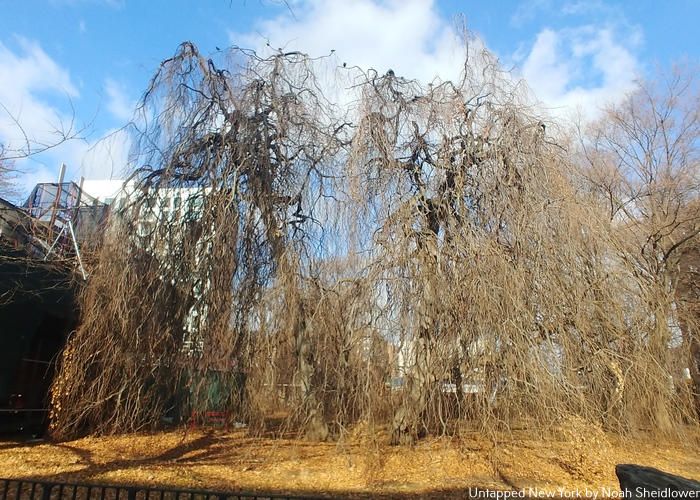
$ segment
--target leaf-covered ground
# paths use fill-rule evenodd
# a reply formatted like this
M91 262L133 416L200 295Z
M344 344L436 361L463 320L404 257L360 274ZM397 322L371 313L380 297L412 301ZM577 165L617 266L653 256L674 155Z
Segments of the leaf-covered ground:
M175 486L202 489L261 491L371 497L405 495L413 497L462 497L469 487L512 489L537 488L557 493L562 488L605 492L605 488L618 489L613 467L617 463L635 463L653 466L694 479L700 479L700 457L697 438L690 438L682 442L655 440L620 440L591 427L572 423L558 427L551 440L536 439L523 431L516 431L500 439L487 439L478 433L466 433L458 438L425 439L413 447L389 447L369 438L359 429L342 442L324 443L248 437L244 431L195 430L106 437L94 437L60 443L21 443L8 441L0 443L0 478L36 478L76 482Z

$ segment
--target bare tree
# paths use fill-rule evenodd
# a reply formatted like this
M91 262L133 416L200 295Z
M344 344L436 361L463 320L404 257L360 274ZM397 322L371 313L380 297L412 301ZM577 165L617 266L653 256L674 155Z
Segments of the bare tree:
M5 196L11 195L14 191L15 173L13 162L6 158L5 149L4 145L0 144L0 195Z
M105 310L88 311L68 350L80 349L81 355L64 360L64 374L54 390L57 434L72 432L87 423L100 430L119 430L151 425L176 388L171 382L158 398L158 384L149 387L150 369L133 370L121 364L127 362L121 338L133 339L132 344L177 372L177 378L162 372L163 381L186 378L190 394L197 394L196 373L248 371L252 314L266 288L275 286L282 290L282 301L288 312L283 334L291 336L298 365L296 371L305 423L313 435L322 439L327 433L313 386L314 368L307 324L315 306L302 299L309 256L314 254L309 237L319 196L328 162L340 144L337 137L341 129L326 113L306 55L299 53L280 54L266 59L235 48L231 55L243 64L234 75L217 67L186 42L174 57L164 62L152 81L141 108L147 125L138 137L142 166L134 174L137 192L122 216L123 225L113 243L105 246L102 267L93 273L94 286L114 290L109 296L87 295L87 302L106 300ZM127 303L145 293L159 310L171 310L170 344L163 344L164 328L150 323L139 310L128 310ZM155 208L166 192L185 192L186 214L169 217ZM134 375L129 379L90 378L93 369L122 377L124 372ZM115 277L115 262L140 272ZM91 395L92 404L75 406L80 393ZM126 317L117 323L106 320L108 309ZM110 350L96 347L107 338L115 339ZM181 298L180 305L173 302L173 293ZM153 402L143 405L144 393ZM124 283L115 289L114 279Z
M623 433L648 426L667 432L689 417L687 398L668 389L668 368L656 360L667 355L665 343L647 340L667 335L667 294L640 264L651 255L637 252L603 208L598 189L580 190L572 157L548 135L540 117L525 103L521 84L502 71L490 54L469 49L460 80L426 85L386 72L344 69L354 81L349 109L339 109L325 98L315 59L294 51L265 57L235 48L220 67L187 42L157 70L140 107L143 125L135 136L137 162L124 208L115 217L81 301L82 323L68 343L52 393L52 431L58 437L159 427L163 416L184 417L214 407L250 424L252 431L268 432L274 419L279 433L290 431L310 439L340 437L355 424L388 431L391 443L411 443L425 433L458 433L467 425L494 432L517 424L544 433L553 418L576 417Z
M51 129L41 137L36 136L26 129L19 117L14 115L4 104L0 102L0 108L13 127L15 139L6 142L0 151L2 160L11 162L32 157L51 150L64 143L81 138L87 127L79 127L76 123L76 117L72 101L68 100L72 112L66 120L60 120L58 124L47 124Z
M15 187L16 178L22 172L21 167L18 163L50 151L68 142L82 139L89 125L81 126L76 125L76 117L72 101L68 101L72 111L66 120L60 120L58 124L46 124L54 127L40 137L36 136L26 129L19 117L14 115L4 104L0 102L0 113L4 115L12 126L14 139L0 143L0 191L7 195L17 195Z
M638 278L650 282L656 291L649 299L657 325L651 341L655 343L665 362L669 363L667 347L677 341L668 323L681 323L686 346L696 353L698 349L696 300L689 292L687 274L690 269L684 263L695 250L700 229L700 90L693 71L688 68L677 67L655 81L645 81L621 103L607 107L603 117L580 133L580 150L585 161L584 177L605 206L611 221L625 241L624 256L631 260ZM700 361L696 354L692 373L697 374ZM686 282L679 297L678 285L681 281ZM700 390L700 381L695 374L696 392Z

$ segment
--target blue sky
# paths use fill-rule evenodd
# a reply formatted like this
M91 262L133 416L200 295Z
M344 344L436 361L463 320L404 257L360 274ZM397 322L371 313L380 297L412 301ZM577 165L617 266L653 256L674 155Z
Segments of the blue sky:
M85 141L74 141L30 160L16 163L22 171L19 188L25 192L36 182L55 179L59 162L67 163L70 177L108 178L120 176L126 160L127 142L119 132L102 142L98 139L119 129L126 121L160 61L172 55L181 41L193 40L205 54L234 44L263 51L269 46L303 51L313 55L328 54L333 48L340 61L384 71L390 67L398 74L426 80L454 77L458 70L456 18L463 13L468 28L517 76L525 78L535 94L554 115L561 115L577 107L590 117L605 102L618 100L634 88L636 78L653 76L657 69L678 61L697 62L700 50L697 22L700 17L700 0L637 1L525 0L483 1L455 0L290 0L287 4L269 0L13 0L2 0L0 29L0 142L12 144L19 139L16 118L30 137L50 142L52 128L75 117L76 127L84 128Z

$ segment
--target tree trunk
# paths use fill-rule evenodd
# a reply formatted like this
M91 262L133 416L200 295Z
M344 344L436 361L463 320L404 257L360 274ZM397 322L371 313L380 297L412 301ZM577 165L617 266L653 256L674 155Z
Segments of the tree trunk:
M305 421L305 439L316 441L325 441L329 435L328 427L324 419L322 404L318 400L313 381L315 371L312 346L309 338L306 320L306 311L302 301L298 300L296 310L297 317L295 324L295 339L297 359L297 370L296 377L301 389L302 410Z
M391 443L392 445L405 444L413 444L421 434L422 415L426 406L430 381L428 360L429 356L429 342L424 332L414 342L414 354L415 362L407 376L406 393L402 404L394 415Z
M418 335L414 342L411 354L414 360L407 375L407 381L403 403L394 415L391 441L391 445L415 443L421 433L422 419L427 403L430 386L434 378L431 373L431 333L433 326L432 313L431 308L433 304L433 287L427 279L423 291L423 295L419 309L419 326Z
M696 338L691 340L690 352L689 369L692 381L692 389L697 416L700 417L700 341Z

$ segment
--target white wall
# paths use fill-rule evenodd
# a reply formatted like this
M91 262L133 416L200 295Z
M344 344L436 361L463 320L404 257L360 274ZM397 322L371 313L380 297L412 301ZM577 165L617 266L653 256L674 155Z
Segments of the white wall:
M103 203L110 204L116 198L118 194L123 188L125 181L120 179L86 180L83 183L83 191L94 198Z

